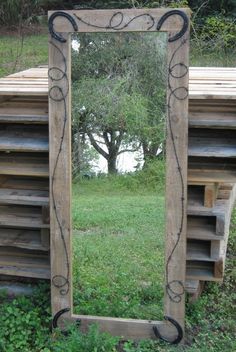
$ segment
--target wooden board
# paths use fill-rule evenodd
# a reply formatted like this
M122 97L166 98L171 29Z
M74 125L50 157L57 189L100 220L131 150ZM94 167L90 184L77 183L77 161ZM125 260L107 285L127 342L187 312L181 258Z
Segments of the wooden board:
M189 127L192 128L217 128L228 129L230 128L235 129L236 127L236 113L224 111L220 112L216 109L214 109L218 111L206 111L206 108L203 112L201 111L191 111L191 109L190 108L189 117Z
M49 177L49 172L48 157L41 156L35 156L28 155L24 153L25 156L14 153L2 153L0 156L0 174L5 175L29 176L42 177Z
M11 205L7 206L5 205L0 205L0 226L16 228L29 228L33 229L42 228L49 228L49 224L47 224L43 223L41 210L40 207L20 206Z
M191 239L208 240L222 240L224 237L224 233L222 230L221 234L217 234L216 231L216 217L203 216L197 215L195 216L189 215L187 219L187 238Z
M192 240L188 240L187 245L187 257L186 255L187 260L199 260L210 261L214 261L216 260L211 257L211 241L195 239L190 239Z
M48 194L49 188L49 180L46 178L35 177L19 176L15 176L1 175L0 178L0 187L3 188L11 189L16 190L26 190L47 191Z
M49 196L48 191L34 190L25 190L20 189L20 190L16 189L0 188L0 204L11 204L39 206L44 206L49 204Z
M28 138L24 136L15 136L14 133L7 132L3 133L0 132L0 151L4 151L25 152L48 152L49 150L49 146L48 139L47 137L43 138L43 137L34 138L33 136Z
M216 277L215 274L215 264L214 262L196 261L187 261L186 266L186 277L189 281L189 279L208 281L215 281L222 282L222 277Z
M6 275L39 278L49 279L50 275L50 265L49 258L48 254L35 254L31 251L25 251L22 249L17 249L9 247L1 248L0 246L0 274Z
M42 243L41 238L41 232L37 230L20 229L4 228L0 228L0 246L8 246L27 249L33 250L48 251L49 249L49 245L45 245L45 241L44 243Z

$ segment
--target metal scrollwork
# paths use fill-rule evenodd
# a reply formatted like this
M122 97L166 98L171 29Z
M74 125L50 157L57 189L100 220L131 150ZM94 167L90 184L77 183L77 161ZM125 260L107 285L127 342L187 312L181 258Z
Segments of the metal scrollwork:
M63 53L59 47L52 42L50 42L50 45L53 45L57 51L59 56L61 54L63 65L63 69L56 67L51 67L48 72L48 78L54 83L49 90L49 98L54 101L61 105L61 109L63 109L63 113L64 115L62 128L59 147L58 149L52 174L51 190L53 209L58 226L61 240L62 241L65 257L66 271L66 275L57 274L52 277L52 284L60 290L60 295L65 296L69 291L70 286L69 283L69 274L70 272L69 257L63 228L62 219L61 220L55 198L54 182L58 169L58 165L62 149L63 141L64 143L65 130L68 119L67 117L66 100L69 90L69 86L67 74L67 66L66 59Z

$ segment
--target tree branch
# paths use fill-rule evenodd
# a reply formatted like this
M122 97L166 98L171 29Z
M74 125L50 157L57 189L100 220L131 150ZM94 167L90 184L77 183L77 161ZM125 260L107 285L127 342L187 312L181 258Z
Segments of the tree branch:
M99 153L107 160L108 160L109 156L99 145L94 138L92 133L87 131L88 136L92 145L97 151Z

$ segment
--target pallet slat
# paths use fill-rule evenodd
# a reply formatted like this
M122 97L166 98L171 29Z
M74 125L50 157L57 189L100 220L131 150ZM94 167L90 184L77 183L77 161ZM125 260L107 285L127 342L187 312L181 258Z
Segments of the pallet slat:
M4 188L0 188L0 204L11 204L39 206L45 206L49 204L49 196L48 191L28 190L21 190Z
M18 229L6 228L0 228L0 246L9 246L33 250L47 251L50 249L49 248L48 244L42 243L41 234L42 233L38 230Z
M49 224L47 224L43 223L42 214L40 207L20 206L9 205L9 206L4 205L0 205L0 227L23 228L38 229L45 228L49 228Z

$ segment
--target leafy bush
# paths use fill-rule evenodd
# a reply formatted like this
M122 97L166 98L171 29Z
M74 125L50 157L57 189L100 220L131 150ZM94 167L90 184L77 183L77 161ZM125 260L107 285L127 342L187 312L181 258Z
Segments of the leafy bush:
M0 305L1 326L0 333L0 351L3 352L33 352L31 350L45 352L50 351L45 347L49 342L50 322L49 299L48 285L42 284L35 291L33 297L27 297L23 296L16 298L12 301L3 300L4 304Z
M87 334L84 334L78 330L78 326L72 325L69 329L69 336L65 337L61 336L61 339L55 341L54 346L52 350L54 352L66 352L64 351L73 352L113 352L117 351L116 348L119 338L113 337L106 333L99 333L98 329L96 325L91 325Z
M220 48L227 48L235 46L236 28L236 24L235 20L226 17L222 15L217 15L215 16L210 16L206 18L205 23L203 29L201 33L201 40L207 41L208 43L212 43L211 49Z

